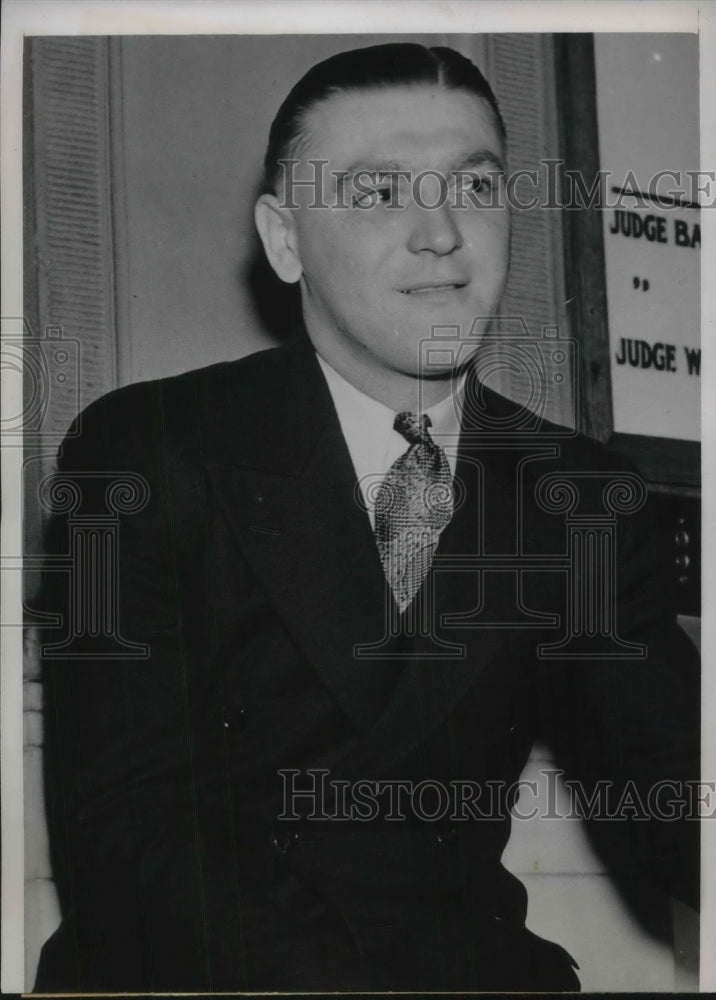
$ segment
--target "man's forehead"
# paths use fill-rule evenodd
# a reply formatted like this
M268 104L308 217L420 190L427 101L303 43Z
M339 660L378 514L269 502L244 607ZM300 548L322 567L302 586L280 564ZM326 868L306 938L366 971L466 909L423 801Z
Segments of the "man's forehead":
M324 159L346 170L366 168L390 170L424 166L427 158L434 165L454 166L456 160L475 161L481 159L499 164L503 155L503 143L492 111L484 99L468 91L435 86L414 85L371 89L331 95L311 108L305 118L305 134L301 152L302 156Z

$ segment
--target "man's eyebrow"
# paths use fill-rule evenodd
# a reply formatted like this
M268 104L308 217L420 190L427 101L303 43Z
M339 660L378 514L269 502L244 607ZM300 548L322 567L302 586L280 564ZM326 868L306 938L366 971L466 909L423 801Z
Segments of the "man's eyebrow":
M364 174L370 176L411 172L405 165L395 160L362 160L351 164L343 170L335 172L341 181L343 181L357 174ZM504 173L505 167L502 158L490 149L479 149L470 152L459 158L447 172L459 171L478 167L487 166L498 172Z
M471 152L460 158L451 169L456 170L463 170L481 166L488 166L498 172L504 173L505 167L504 162L500 156L488 149L479 149Z
M394 160L384 161L362 161L351 164L343 170L336 172L343 177L348 177L358 173L375 174L383 174L394 173L407 170L399 162Z

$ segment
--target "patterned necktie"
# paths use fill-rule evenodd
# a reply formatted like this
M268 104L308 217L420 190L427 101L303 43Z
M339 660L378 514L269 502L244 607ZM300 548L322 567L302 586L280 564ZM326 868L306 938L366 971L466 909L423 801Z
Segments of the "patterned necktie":
M408 607L419 589L430 567L440 534L452 517L454 501L451 471L444 450L433 442L428 430L432 423L427 415L404 412L396 416L393 428L406 439L410 446L390 467L376 495L375 508L375 530L377 545L385 574L401 613Z

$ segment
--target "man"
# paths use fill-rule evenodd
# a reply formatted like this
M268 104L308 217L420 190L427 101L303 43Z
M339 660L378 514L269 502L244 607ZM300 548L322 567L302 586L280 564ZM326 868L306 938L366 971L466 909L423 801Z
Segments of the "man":
M89 521L106 512L112 477L148 494L120 519L118 566L106 559L99 590L70 593L60 574L48 573L48 611L91 616L118 573L117 630L125 654L103 659L95 626L48 650L45 664L48 813L64 921L42 952L37 990L578 990L572 957L525 929L526 891L499 863L509 834L511 793L535 738L545 739L588 794L600 781L646 794L656 783L697 777L698 688L692 647L672 621L648 512L635 477L600 447L537 418L480 386L474 354L499 304L508 269L510 224L503 198L506 134L493 94L477 68L450 49L389 45L340 54L312 69L287 97L272 126L256 222L270 263L281 279L299 284L304 325L281 347L235 362L117 391L86 410L63 446L58 486ZM693 822L611 823L621 836L615 857L630 874L695 902ZM426 820L427 808L404 815L392 794L419 786L450 789L459 778L463 789L498 789L491 805ZM580 539L577 506L607 554L568 562L567 528ZM51 551L67 551L69 522L58 515L51 528ZM596 628L575 627L574 595L599 622ZM450 329L436 357L425 355L436 328Z

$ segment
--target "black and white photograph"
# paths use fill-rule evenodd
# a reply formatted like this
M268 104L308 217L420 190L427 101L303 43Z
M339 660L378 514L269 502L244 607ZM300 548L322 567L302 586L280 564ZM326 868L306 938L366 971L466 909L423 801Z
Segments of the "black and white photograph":
M710 568L702 538L702 332L710 322L701 235L716 200L716 172L704 151L705 4L361 3L28 3L6 3L3 160L2 449L3 991L55 994L696 992L716 985L705 916L713 901L705 860L716 803L708 656L701 667L702 577Z

